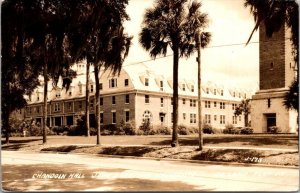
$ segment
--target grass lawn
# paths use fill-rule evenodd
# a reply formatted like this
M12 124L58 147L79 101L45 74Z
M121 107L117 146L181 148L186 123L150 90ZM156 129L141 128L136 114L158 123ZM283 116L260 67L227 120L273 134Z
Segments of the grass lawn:
M267 135L204 135L204 148L201 152L197 151L198 139L196 135L186 136L179 136L180 147L174 148L170 147L171 135L155 136L101 136L101 140L102 146L95 146L96 137L94 136L88 138L83 136L48 136L47 144L42 144L42 137L12 137L9 145L3 144L1 149L8 150L43 151L65 152L112 155L133 156L143 157L180 159L193 160L215 161L228 162L266 164L281 165L298 166L298 136L294 135ZM264 150L256 148L269 148ZM246 149L237 149L239 148L248 148ZM2 143L5 141L2 138Z
M260 135L215 135L204 134L204 146L207 147L251 147L277 148L288 149L298 149L298 136L290 134L288 135L268 135L264 134ZM171 142L171 135L151 135L147 136L101 136L100 140L102 145L113 145L117 146L126 145L140 145L163 146L170 146ZM47 144L52 145L62 145L83 144L87 144L91 145L96 144L96 136L87 137L83 136L47 136ZM42 137L10 137L10 143L15 146L18 145L21 149L23 145L24 146L28 146L37 145L42 143ZM183 135L179 137L179 142L180 146L198 146L198 135ZM2 144L4 143L4 139L2 137ZM1 148L4 148L3 144Z

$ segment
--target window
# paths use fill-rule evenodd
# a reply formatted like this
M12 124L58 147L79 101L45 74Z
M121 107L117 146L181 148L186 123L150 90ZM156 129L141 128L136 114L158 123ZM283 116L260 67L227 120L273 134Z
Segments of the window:
M72 92L70 90L69 92L69 96L72 96Z
M211 115L207 114L205 114L205 122L206 124L210 124L211 122Z
M270 70L273 70L274 66L274 63L272 61L270 65Z
M191 92L194 92L194 85L191 85Z
M82 107L82 101L80 101L79 104L79 109L83 108Z
M214 115L214 121L217 121L217 115Z
M60 98L61 96L60 92L58 90L56 93L56 98Z
M101 83L99 83L99 87L101 91L103 88L103 84Z
M100 113L100 123L102 123L103 125L104 119L104 114L102 113Z
M112 96L112 104L115 105L116 103L116 97L114 96Z
M171 105L173 105L173 96L171 99Z
M216 95L216 89L214 89L213 94Z
M129 104L129 94L125 95L125 103L128 104Z
M147 78L145 78L145 86L149 86L149 79Z
M79 94L82 94L82 85L79 85Z
M36 112L39 113L40 113L40 107L36 107Z
M93 108L94 106L94 100L91 100L90 103L90 108Z
M72 110L72 103L70 101L68 104L68 110Z
M206 88L206 93L209 94L209 88Z
M267 105L269 109L271 106L271 99L269 99L271 98L267 99Z
M116 112L112 112L112 124L116 124Z
M215 100L214 105L214 107L217 107L217 102Z
M186 120L186 113L183 113L183 120Z
M223 90L219 91L221 92L221 96L223 96L224 92L223 94Z
M150 111L146 110L143 115L143 122L147 122L145 121L151 122L152 117L152 113Z
M196 107L196 100L194 100L190 99L190 107Z
M220 109L225 109L225 102L220 102Z
M220 124L225 124L225 115L220 115Z
M124 85L125 87L129 85L129 80L127 79L124 80Z
M94 90L94 86L92 85L90 85L90 91L92 94Z
M239 121L241 121L241 116L239 116Z
M210 108L211 106L210 105L210 101L205 101L205 108Z
M164 85L163 87L163 81L160 81L160 91L164 91L163 90Z
M113 88L117 87L117 79L115 78L111 79L109 81L109 88Z
M186 85L184 84L182 84L182 90L185 91L186 87Z
M32 113L31 108L32 107L28 107L27 109L30 115Z
M101 96L100 101L100 106L103 106L103 98Z
M241 98L241 94L240 92L238 97Z
M182 99L183 106L184 105L186 104L186 100L184 99Z
M162 98L160 99L161 103L161 107L165 106L164 105L164 98Z
M190 115L190 122L191 124L195 124L196 122L196 114L192 113Z
M233 124L237 124L237 117L235 116L232 117L232 122Z
M128 115L130 115L129 112L130 111L125 111L125 122L128 122L130 118L130 116Z
M54 106L54 112L60 111L60 103L55 103Z
M148 103L150 102L149 95L145 95L145 103L149 104Z

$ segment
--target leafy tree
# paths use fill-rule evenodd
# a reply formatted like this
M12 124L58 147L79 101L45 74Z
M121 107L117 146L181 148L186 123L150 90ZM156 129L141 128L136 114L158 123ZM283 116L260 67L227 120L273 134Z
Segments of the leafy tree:
M196 50L195 38L197 37L200 30L205 28L207 24L207 15L200 12L201 3L194 1L190 3L186 0L157 0L155 3L154 8L147 9L143 19L142 30L139 35L139 40L143 48L149 52L151 57L156 58L156 56L161 55L166 56L168 48L169 46L173 52L173 125L172 140L171 144L173 147L178 145L178 75L179 57L188 57ZM210 34L206 33L205 39L202 40L201 47L206 47L210 39Z
M240 116L238 115L244 114L244 117L245 127L247 127L249 122L248 120L248 116L250 113L251 106L250 101L250 99L245 99L247 100L242 100L240 104L236 107L234 114L236 116Z
M248 44L254 32L258 29L260 24L262 23L265 25L266 31L267 36L271 37L273 33L277 32L282 27L285 25L291 30L291 40L293 47L292 52L294 56L294 60L296 64L296 68L298 71L299 49L299 6L295 0L284 1L278 0L263 0L265 1L257 0L245 0L245 7L250 7L250 10L253 15L255 21L255 25L249 38L247 42ZM289 88L291 89L286 93L285 97L284 102L285 107L289 109L295 107L293 104L297 104L296 110L298 109L298 105L299 101L298 95L294 94L295 90L298 90L298 78L296 75L295 79Z
M298 81L294 80L292 84L289 88L289 90L287 94L285 96L284 100L284 104L287 109L293 109L297 111L298 113L299 111L299 100L296 99L299 99L299 88Z

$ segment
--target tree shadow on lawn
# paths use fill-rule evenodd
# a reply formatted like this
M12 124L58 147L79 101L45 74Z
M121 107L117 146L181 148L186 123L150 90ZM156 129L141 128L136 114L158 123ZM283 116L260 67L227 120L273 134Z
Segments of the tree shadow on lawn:
M89 147L91 146L81 146L71 145L67 145L65 146L53 147L49 147L41 149L41 151L47 151L62 152L71 152L77 149L80 149Z
M208 144L220 144L225 143L229 145L232 143L232 144L236 145L236 143L240 143L240 145L258 146L267 145L276 145L293 146L297 147L298 145L298 139L297 137L289 136L291 137L283 136L252 136L254 135L246 136L229 136L223 135L225 136L219 136L215 137L215 136L204 137L203 141L205 145ZM185 146L194 146L198 145L198 137L179 137L179 144ZM147 145L170 145L171 143L171 139L166 139L168 140L164 140L156 142L152 142Z
M1 149L4 150L12 151L16 151L29 145L25 144L12 144L10 145L2 145Z
M118 168L114 169L103 169L105 168L89 169L86 165L76 164L33 164L27 165L3 165L2 185L4 190L11 191L31 191L36 190L71 191L94 190L92 189L103 188L100 190L117 191L136 191L140 190L147 191L196 191L211 191L214 189L207 189L177 181L165 181L148 179L128 178L120 178L120 174L127 170ZM43 174L64 174L67 176L62 179L42 179L42 177L38 178L38 174ZM68 178L73 173L77 173L81 174L81 178ZM111 175L115 177L115 179L105 178L106 175ZM96 171L97 176L94 175Z
M34 142L35 141L39 141L43 139L36 139L28 138L30 139L23 138L25 139L10 139L9 141L9 145L12 144L27 143ZM1 140L1 143L4 144L5 144L6 140Z

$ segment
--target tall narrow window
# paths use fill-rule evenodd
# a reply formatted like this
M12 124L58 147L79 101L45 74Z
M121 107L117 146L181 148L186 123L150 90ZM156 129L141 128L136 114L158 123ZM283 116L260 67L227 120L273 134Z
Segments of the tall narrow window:
M124 85L125 87L129 85L129 80L127 79L124 80Z
M145 103L149 104L148 103L150 102L149 95L145 95Z
M194 92L194 85L191 85L191 92Z
M147 78L145 78L145 86L149 86L149 79Z
M185 86L187 85L183 84L182 85L182 90L185 91Z
M186 101L183 97L182 101L183 105L186 104Z
M116 112L112 112L112 124L116 124Z
M116 103L116 97L114 96L112 96L112 104L115 105Z
M130 115L129 111L125 111L125 122L128 122L130 118L130 116L128 115Z
M100 113L100 123L102 123L103 125L104 119L104 114L102 113Z
M270 98L267 100L268 106L269 109L271 106L271 100Z
M129 104L129 94L126 94L125 97L125 103L128 104Z
M163 81L160 81L160 91L164 91L163 90L164 85L163 87Z
M93 93L94 89L94 85L90 85L90 92Z
M109 88L113 88L117 87L117 79L115 78L111 79L109 81Z
M90 103L90 108L93 108L94 106L94 100L91 100Z
M103 84L101 82L99 85L100 90L104 89L103 88Z
M164 105L164 98L159 99L161 100L161 107L165 106Z
M100 106L103 106L103 98L101 96L100 101Z

